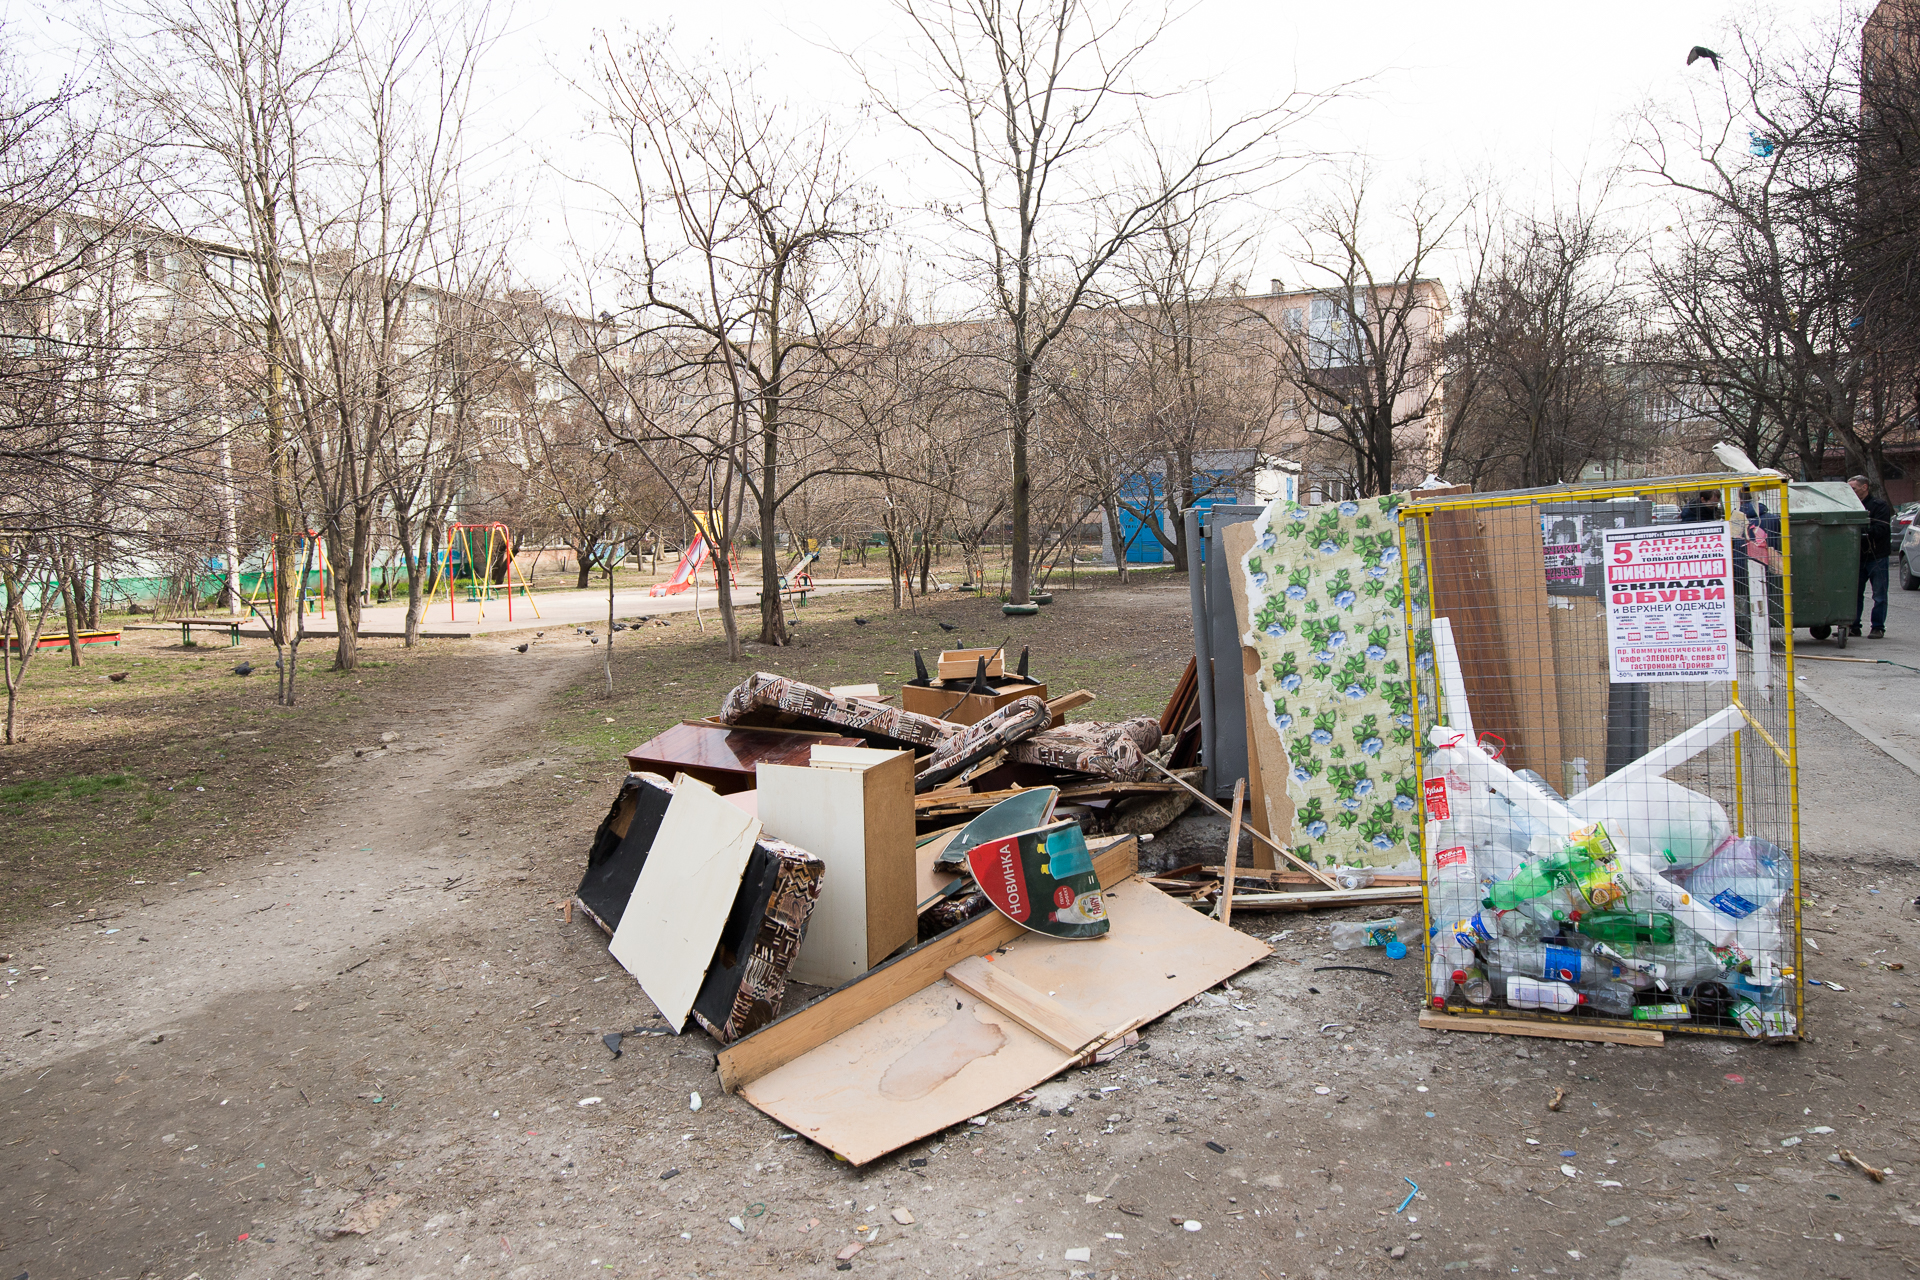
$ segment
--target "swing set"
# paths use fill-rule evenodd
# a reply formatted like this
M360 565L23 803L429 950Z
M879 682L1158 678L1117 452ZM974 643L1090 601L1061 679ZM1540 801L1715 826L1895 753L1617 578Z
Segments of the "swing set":
M460 552L459 560L467 567L467 598L478 605L478 617L484 619L484 604L497 593L506 599L507 621L512 622L512 599L516 590L526 597L537 618L541 617L524 577L516 581L516 567L509 527L503 523L493 522L484 524L455 523L449 526L439 568L427 603L430 608L443 582L448 588L450 620L457 621L455 581L452 575L456 545ZM497 584L492 581L496 555L504 558L506 582ZM484 557L476 555L476 550L483 545Z
M297 611L305 613L317 605L318 617L324 621L329 577L332 569L327 560L325 543L314 530L308 529L302 534L293 535L292 562L303 567L296 570L299 582ZM270 542L266 574L255 581L255 588L245 601L250 614L258 615L260 603L272 601L275 618L280 617L281 585L278 579L278 557L274 553L281 535L274 535ZM317 588L309 598L308 575L318 569L319 580ZM310 545L313 555L313 566L305 566L305 556Z

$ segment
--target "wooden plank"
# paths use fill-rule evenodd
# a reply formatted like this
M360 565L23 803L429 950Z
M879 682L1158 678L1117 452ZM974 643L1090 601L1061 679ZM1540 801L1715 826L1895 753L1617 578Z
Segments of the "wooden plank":
M1197 657L1191 657L1165 706L1159 722L1162 735L1180 732L1189 719L1194 701L1197 697Z
M1387 886L1372 886L1362 889L1338 889L1326 890L1310 888L1303 892L1266 894L1241 891L1235 896L1235 906L1244 909L1267 909L1308 910L1331 909L1349 906L1421 901L1421 895L1417 887Z
M1238 780L1235 785L1232 801L1225 864L1219 901L1216 908L1217 916L1223 924L1230 924L1235 886L1239 838L1245 794L1245 780Z
M1063 723L1065 713L1096 700L1096 694L1085 689L1078 689L1050 700L1046 704L1054 725Z
M921 819L940 813L982 810L1033 788L1009 788L987 792L949 791L937 790L921 793L914 798ZM1099 782L1078 784L1060 789L1060 799L1095 798L1136 794L1165 793L1182 789L1177 782L1144 782ZM1197 775L1201 772L1198 768L1174 772L1175 776Z
M730 913L762 823L703 786L682 786L676 790L609 947L612 954L635 978L676 1033L683 1029Z
M1530 767L1551 780L1561 778L1563 754L1549 603L1541 541L1539 507L1530 506L1490 509L1483 513L1485 537L1503 640L1507 647L1512 695L1516 717L1507 763L1512 768Z
M1007 1015L938 978L806 1053L742 1085L739 1096L794 1131L859 1165L1000 1104L1069 1067L1079 1056L1056 1048ZM1111 1038L1164 1014L1271 952L1264 943L1207 918L1134 878L1107 888L1112 931L1098 940L1058 940L1022 930L995 960L995 969L1055 998Z
M1488 730L1509 741L1516 735L1519 718L1512 694L1509 651L1505 639L1481 510L1441 510L1429 516L1431 615L1450 618L1476 729Z
M1082 1019L1052 998L1002 971L983 957L974 956L946 969L944 976L957 987L1008 1016L1062 1051L1078 1055L1104 1037L1102 1029Z
M945 651L938 657L936 674L942 681L970 679L978 673L978 659L987 658L986 675L991 678L1004 676L1004 652L998 648L973 648Z
M734 1043L719 1054L717 1065L723 1089L730 1093L943 978L946 969L970 956L984 955L1026 933L1025 929L994 910L965 922L891 960L807 1006ZM1138 842L1133 836L1116 837L1102 847L1098 841L1088 841L1094 851L1095 871L1104 888L1120 883L1137 872Z
M1269 717L1265 697L1258 684L1259 657L1256 650L1243 644L1241 650L1248 745L1250 827L1270 842L1254 841L1253 865L1259 869L1277 866L1271 849L1291 844L1296 805L1285 783L1292 768L1284 742ZM1250 629L1244 562L1253 546L1257 521L1246 521L1228 525L1222 533L1238 634L1244 636Z
M1570 796L1604 779L1607 760L1607 724L1610 690L1605 632L1605 606L1597 597L1551 597L1549 615L1555 671L1555 686L1561 729L1563 758L1557 771L1542 773L1560 786L1563 795ZM1585 759L1585 784L1578 783L1574 759Z
M1330 876L1293 853L1290 849L1276 844L1268 838L1261 837L1255 832L1257 838L1330 889L1337 888L1337 882ZM1182 782L1182 788L1190 793L1201 803L1223 817L1231 816L1217 802L1173 775L1150 756L1146 758L1150 766L1169 777Z
M1442 1014L1427 1011L1420 1014L1419 1024L1422 1028L1444 1031L1460 1031L1610 1043L1640 1047L1657 1047L1664 1044L1665 1037L1662 1031L1650 1028L1596 1023L1557 1023L1502 1016L1466 1016Z

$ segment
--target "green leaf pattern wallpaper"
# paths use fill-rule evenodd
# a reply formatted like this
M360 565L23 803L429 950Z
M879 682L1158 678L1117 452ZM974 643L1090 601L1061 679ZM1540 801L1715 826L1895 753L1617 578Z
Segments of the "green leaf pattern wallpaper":
M1415 764L1413 685L1407 674L1406 620L1408 613L1395 512L1405 499L1391 495L1311 507L1278 501L1257 518L1254 545L1244 561L1251 629L1245 640L1260 656L1257 680L1266 712L1288 754L1287 790L1296 807L1292 847L1297 853L1325 866L1413 867L1417 862L1418 783ZM1432 668L1430 628L1417 631L1415 661L1426 684ZM1414 573L1414 612L1425 618L1425 575Z

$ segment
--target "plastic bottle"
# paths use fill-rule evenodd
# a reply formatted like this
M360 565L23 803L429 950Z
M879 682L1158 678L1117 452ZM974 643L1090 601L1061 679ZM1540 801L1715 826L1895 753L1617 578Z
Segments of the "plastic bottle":
M1493 985L1484 967L1476 965L1454 973L1454 983L1468 1003L1478 1006L1484 1006L1490 1003L1493 996Z
M1715 852L1686 876L1685 888L1696 898L1737 919L1743 919L1776 903L1790 888L1790 861L1781 849L1766 841L1750 837L1734 837L1723 842Z
M1566 847L1539 859L1523 863L1515 876L1490 887L1485 900L1501 910L1518 908L1524 903L1548 896L1557 889L1566 889L1570 903L1587 910L1608 910L1622 903L1629 890L1606 860L1614 858L1614 848L1599 823L1578 833Z
M1335 879L1343 889L1357 889L1369 887L1374 883L1375 872L1360 868L1348 868L1342 867L1335 872Z
M1508 977L1505 986L1506 1003L1509 1007L1527 1009L1546 1009L1558 1012L1570 1012L1584 1002L1585 997L1571 986L1562 983L1550 982L1518 976Z
M1349 950L1364 947L1383 947L1399 942L1398 933L1403 921L1398 914L1392 917L1361 922L1338 922L1331 927L1332 945L1338 950Z
M1580 988L1580 994L1585 997L1580 1003L1597 1013L1609 1013L1618 1018L1632 1017L1634 989L1625 982L1599 982L1591 986Z
M1529 942L1503 936L1490 941L1485 952L1489 965L1505 975L1577 984L1591 967L1585 953L1576 945L1565 945L1555 942Z
M1578 931L1587 938L1611 944L1649 943L1659 945L1671 944L1675 936L1675 923L1672 916L1662 913L1630 913L1604 912L1584 915L1577 924Z

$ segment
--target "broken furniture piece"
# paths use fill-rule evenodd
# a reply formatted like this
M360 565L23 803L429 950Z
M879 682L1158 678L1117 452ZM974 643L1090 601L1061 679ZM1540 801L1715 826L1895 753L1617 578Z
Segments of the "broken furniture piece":
M836 695L826 689L770 673L757 672L727 694L717 718L725 724L824 731L859 739L854 745L913 750L919 755L938 747L959 732L957 726L935 718L851 695Z
M904 709L961 725L972 724L1020 698L1032 696L1047 700L1047 685L1028 676L1029 651L1023 647L1016 675L1006 676L1002 649L966 649L943 652L937 660L937 675L928 675L923 655L915 650L916 677L900 687L900 704ZM1054 723L1065 723L1063 710Z
M816 746L805 764L763 764L758 773L757 810L766 831L807 849L825 865L825 878L791 973L797 981L833 987L863 974L916 936L913 792L914 762L910 751Z
M657 773L667 778L682 774L701 780L721 795L750 790L755 786L755 766L761 762L782 763L805 760L812 745L863 746L861 739L811 733L799 733L760 729L745 729L694 721L675 725L625 755L629 771Z
M752 844L736 889L714 941L706 945L707 960L690 1008L692 1018L724 1044L773 1021L780 1009L790 971L821 885L823 864L806 851L762 833ZM612 937L621 925L676 794L681 790L699 791L700 784L689 781L678 788L655 775L630 772L597 834L575 900L583 915Z

